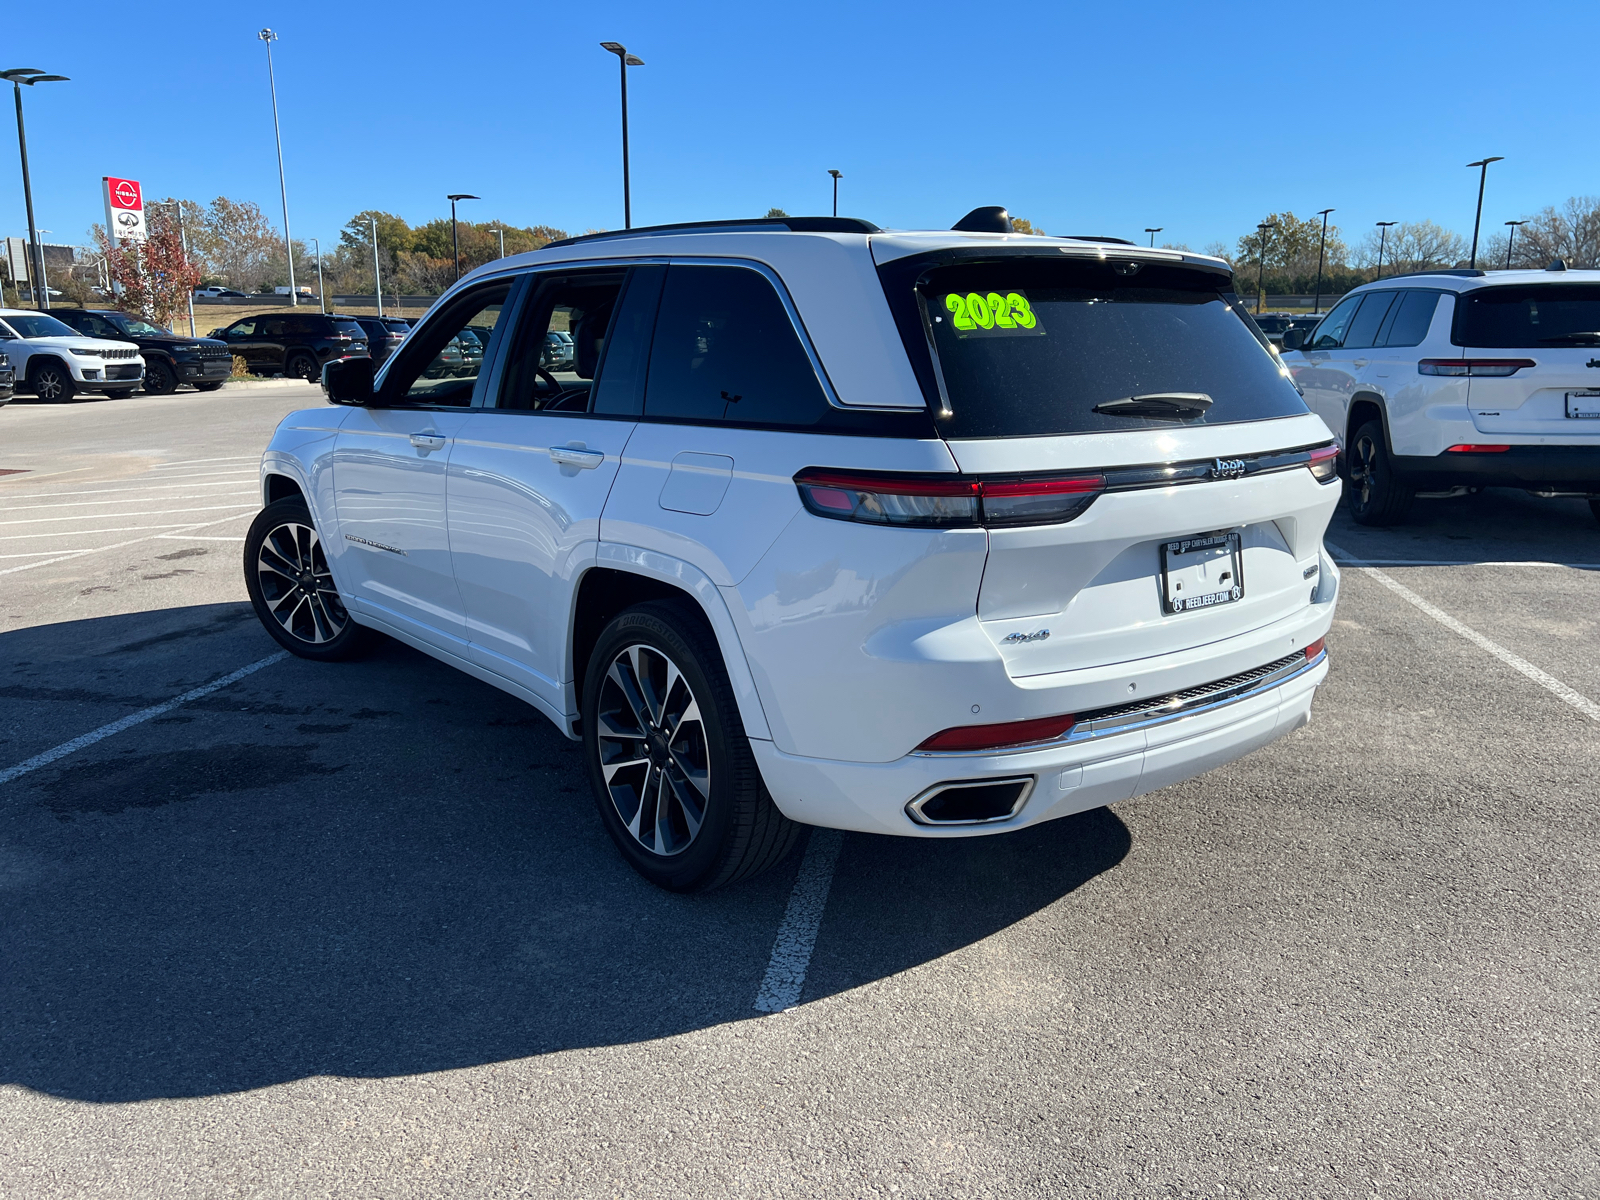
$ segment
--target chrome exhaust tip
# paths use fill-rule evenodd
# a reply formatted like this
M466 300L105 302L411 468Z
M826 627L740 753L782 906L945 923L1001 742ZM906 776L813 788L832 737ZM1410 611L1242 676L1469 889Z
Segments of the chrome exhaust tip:
M1035 783L1033 775L1012 778L959 781L940 783L922 793L907 804L906 813L913 821L926 826L968 826L1002 822L1011 819L1022 809Z

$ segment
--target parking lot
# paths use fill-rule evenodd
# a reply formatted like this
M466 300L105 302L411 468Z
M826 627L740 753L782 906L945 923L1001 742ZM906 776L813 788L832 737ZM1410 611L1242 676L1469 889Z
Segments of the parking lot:
M0 1196L615 1195L890 1196L1586 1196L1600 1191L1596 1033L1600 859L1594 811L1600 771L1600 529L1585 502L1502 491L1416 504L1409 525L1371 531L1338 514L1327 540L1345 567L1328 677L1309 727L1193 782L1011 836L928 842L845 834L830 877L818 852L807 887L826 900L796 1007L771 1015L756 1008L803 857L753 882L697 898L656 891L620 860L597 820L575 747L523 703L390 641L357 663L320 665L281 655L247 605L239 562L261 447L284 412L321 401L316 388L285 387L46 405L21 398L1 411L0 512L0 1012ZM74 739L138 715L138 722L74 747Z

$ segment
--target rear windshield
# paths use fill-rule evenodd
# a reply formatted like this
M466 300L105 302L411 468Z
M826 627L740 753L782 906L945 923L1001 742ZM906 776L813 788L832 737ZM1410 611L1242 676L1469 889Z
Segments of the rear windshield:
M331 322L337 331L356 338L363 338L367 336L366 332L358 322L352 319L335 319Z
M1600 286L1582 285L1537 284L1533 285L1480 288L1462 294L1458 301L1452 340L1457 346L1530 349L1552 346L1600 346Z
M1188 269L1146 264L1133 274L1118 274L1117 264L1023 258L944 267L926 273L917 286L949 406L938 418L942 433L951 438L1045 435L1171 427L1175 424L1225 424L1305 414L1307 407L1262 340L1231 305L1225 277ZM1174 398L1169 415L1151 415L1173 401L1133 402L1151 396Z

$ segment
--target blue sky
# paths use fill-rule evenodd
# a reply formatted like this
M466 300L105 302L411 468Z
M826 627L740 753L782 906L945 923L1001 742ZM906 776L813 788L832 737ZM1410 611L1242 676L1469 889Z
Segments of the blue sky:
M841 211L893 228L946 227L977 204L1003 204L1052 232L1142 236L1144 226L1165 226L1157 241L1231 242L1269 210L1309 214L1328 205L1353 244L1379 220L1432 219L1470 236L1477 176L1463 164L1489 154L1507 157L1490 169L1484 230L1570 196L1600 193L1600 159L1593 153L1600 92L1577 67L1600 31L1600 5L1439 3L1310 5L866 3L476 3L458 8L394 0L381 5L261 4L147 6L103 34L65 19L70 8L38 3L8 13L3 63L70 75L73 81L24 89L37 216L50 241L81 242L100 215L100 176L140 178L150 196L253 199L277 222L280 208L261 26L272 25L293 234L329 242L354 211L384 208L417 223L448 213L448 191L479 193L462 215L573 230L622 225L616 60L596 43L621 40L647 64L629 72L635 224L760 215L772 204L797 214L829 211L830 166L842 170ZM0 118L0 234L26 235L14 121Z

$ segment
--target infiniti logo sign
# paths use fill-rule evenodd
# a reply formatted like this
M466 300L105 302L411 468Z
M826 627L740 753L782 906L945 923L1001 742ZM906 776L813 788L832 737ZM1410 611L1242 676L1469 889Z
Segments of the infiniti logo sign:
M1219 458L1215 460L1210 472L1212 479L1224 479L1239 478L1246 474L1247 465L1244 459L1227 459Z

